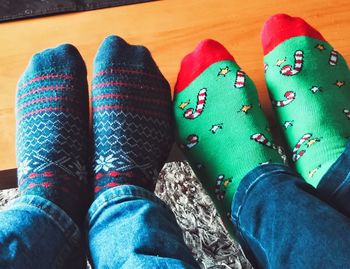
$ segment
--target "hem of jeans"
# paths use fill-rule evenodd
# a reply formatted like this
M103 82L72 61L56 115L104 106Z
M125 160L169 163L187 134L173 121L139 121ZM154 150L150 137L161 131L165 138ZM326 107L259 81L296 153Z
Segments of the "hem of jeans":
M234 225L235 229L235 235L241 245L242 249L246 251L245 254L247 256L254 267L259 268L258 260L255 256L248 243L243 233L244 229L241 227L239 219L240 214L251 191L268 176L280 174L282 173L297 176L287 165L281 164L268 164L259 166L255 168L246 174L239 185L235 195L232 201L231 208L231 220Z
M259 166L255 168L246 174L243 178L238 187L235 195L232 201L231 208L231 213L232 218L234 218L238 220L241 210L244 205L247 198L252 189L266 177L266 175L270 175L282 173L286 173L292 175L297 176L294 171L293 171L287 166L283 164L279 164L268 164Z
M244 230L241 226L239 219L240 214L250 193L262 180L266 179L267 174L268 175L284 173L295 174L289 167L283 164L265 164L267 165L262 165L255 168L249 172L244 176L237 189L236 194L232 200L231 209L231 220L234 225L236 238L237 238L243 249L247 251L246 255L251 258L249 259L254 266L258 266L256 257L255 257L254 253L250 248L248 243L243 233Z
M73 250L78 247L81 236L80 230L73 220L69 216L65 211L51 201L44 198L40 196L34 195L24 195L12 201L8 210L14 210L22 205L35 207L35 208L40 210L46 218L50 219L54 224L62 233L65 238L65 243L53 264L53 268L62 268L65 264L67 259L71 255Z
M350 141L349 141L344 150L323 176L320 181L316 188L324 200L328 201L332 200L332 197L336 195L346 184L346 183L350 184ZM344 169L338 169L341 167L347 168L342 171ZM344 165L348 163L349 165Z
M137 186L133 185L120 185L122 186L117 186L105 191L96 198L91 205L88 211L87 218L90 223L100 211L107 206L118 202L118 200L122 200L125 198L129 198L131 197L141 199L147 199L157 204L167 210L171 212L168 206L159 198L152 192L142 187Z

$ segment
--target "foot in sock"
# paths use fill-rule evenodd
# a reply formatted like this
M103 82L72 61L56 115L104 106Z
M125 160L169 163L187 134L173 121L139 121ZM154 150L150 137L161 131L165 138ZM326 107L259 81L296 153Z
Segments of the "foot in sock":
M171 103L170 88L168 83L160 72L146 47L129 45L122 38L111 36L105 39L101 45L95 58L92 88L93 128L94 157L93 166L95 181L95 193L96 197L110 188L120 185L137 185L153 191L157 176L168 155L173 141L171 117Z
M350 82L350 73L344 58L323 38L321 34L300 18L290 16L283 14L279 14L272 17L266 22L262 32L262 40L265 57L264 56L266 82L279 123L283 128L287 143L291 152L291 157L296 169L304 178L307 182L316 187L323 176L344 150L350 134L350 92L348 86Z
M222 45L212 40L203 40L195 50L183 59L175 88L174 111L176 120L177 140L203 185L215 203L224 223L228 227L231 202L240 182L247 173L259 165L269 163L282 163L275 146L272 142L267 120L260 106L256 89L253 83L249 78L239 67L234 59Z
M77 224L82 224L86 209L87 193L88 121L88 91L85 65L77 49L70 45L62 45L52 49L48 49L33 56L26 70L20 79L17 90L16 114L17 118L17 131L16 138L18 173L18 184L21 195L38 195L55 203L68 213Z

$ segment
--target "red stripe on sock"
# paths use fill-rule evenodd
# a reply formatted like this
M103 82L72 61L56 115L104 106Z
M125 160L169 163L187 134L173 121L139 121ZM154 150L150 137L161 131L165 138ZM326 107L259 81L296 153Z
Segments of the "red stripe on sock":
M24 93L16 98L19 100L24 97L28 95L43 91L48 90L67 90L72 89L72 87L67 85L62 85L64 84L60 85L56 85L48 86L39 87Z
M97 186L94 188L94 191L95 193L99 192L102 188L103 187Z
M28 174L30 175L27 177L31 179L36 177L40 174L35 173L30 173L32 174Z
M169 105L169 102L162 100L152 98L148 98L131 95L127 94L117 93L109 93L105 94L102 94L94 96L92 98L93 101L98 100L112 98L118 99L133 100L143 102L153 103L159 105Z
M73 79L73 76L70 74L46 74L42 75L35 77L32 79L23 83L19 86L18 85L18 89L21 89L26 86L35 82L42 80L56 78L60 78L69 80Z
M28 176L28 177L23 178L19 181L19 185L24 184L22 183L29 179L32 179L36 177L53 177L54 175L52 171L47 171L49 172L40 173L42 174L36 173L30 173Z
M62 192L69 193L70 191L70 189L63 186L55 185L51 182L42 182L40 183L32 183L28 184L28 186L22 191L25 191L25 189L29 189L37 187L50 188L51 188L62 191Z
M54 175L55 174L51 171L47 171L49 172L44 172L42 175L45 177L53 177Z
M93 78L104 75L109 74L122 73L133 74L137 74L146 76L154 78L161 80L163 80L163 78L158 75L156 75L142 71L143 70L135 70L119 67L121 68L111 68L99 71L93 75Z
M37 183L39 184L33 183L28 184L27 189L29 189L40 186L41 187L48 188L53 187L53 184L50 182L44 182L40 183Z
M131 177L135 175L131 172L122 172L116 171L112 171L108 173L108 175L113 177L120 176Z
M184 89L207 68L214 63L220 61L228 60L235 61L233 57L227 50L225 47L215 40L208 39L200 42L195 49L195 50L183 58L175 87L175 94L179 93Z
M48 101L67 101L72 102L78 104L79 104L78 100L75 99L71 97L67 96L59 96L57 97L51 97L41 98L33 100L27 102L22 104L22 105L17 108L18 111L26 107L31 105L40 103Z
M134 176L132 172L127 172L123 171L125 172L115 171L111 171L107 173L99 173L95 175L95 179L98 180L103 177L105 176L118 177L130 177Z
M106 82L96 83L92 85L92 90L99 88L101 88L113 86L120 86L128 88L128 87L140 89L146 89L158 92L162 91L162 89L153 87L147 85L141 84L130 83L119 81L110 81Z
M122 185L126 185L128 184L124 184L115 182L109 182L108 184L101 186L97 186L94 188L94 192L96 193L102 189L106 188L110 188Z
M102 173L99 173L95 175L95 179L97 180L101 178L103 175Z
M284 14L277 14L270 17L265 23L263 27L261 35L264 53L266 55L281 43L290 38L300 36L306 36L324 41L325 40L321 34L315 29L302 19L298 17L292 17L288 15Z

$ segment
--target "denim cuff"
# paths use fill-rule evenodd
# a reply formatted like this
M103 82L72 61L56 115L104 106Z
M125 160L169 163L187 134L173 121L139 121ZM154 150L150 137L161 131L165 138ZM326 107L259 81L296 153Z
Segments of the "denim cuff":
M327 201L330 201L342 196L348 196L350 193L350 143L349 141L344 151L336 161L329 169L326 173L322 178L317 188L322 198Z
M100 194L90 207L88 213L88 220L91 226L94 221L100 214L105 208L112 204L123 203L121 202L127 201L131 199L146 199L151 201L171 212L168 206L153 193L141 187L133 185L122 185L120 186L114 187L107 190Z
M81 239L81 234L80 230L73 220L71 219L65 211L58 206L52 202L42 197L35 195L25 195L18 198L9 203L9 206L7 210L11 211L22 210L31 211L39 209L39 212L41 212L43 217L49 220L56 228L52 231L57 233L56 227L60 231L65 240L64 241L65 243L62 247L60 253L58 253L55 262L56 266L65 265L67 261L67 258L71 256L73 251L79 246Z
M287 174L295 176L299 176L292 170L288 166L281 164L268 164L264 165L261 165L255 168L248 173L242 180L239 186L232 202L231 209L231 220L236 228L235 231L235 236L239 238L241 237L239 234L239 221L240 213L245 204L245 202L251 190L258 184L265 180L271 178L275 174Z

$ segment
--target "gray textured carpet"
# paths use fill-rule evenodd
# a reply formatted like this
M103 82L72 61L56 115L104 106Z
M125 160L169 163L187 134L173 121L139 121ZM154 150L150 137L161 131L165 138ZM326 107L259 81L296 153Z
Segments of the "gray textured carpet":
M202 268L209 269L246 268L253 268L244 256L238 244L230 239L222 224L210 199L205 193L195 175L189 165L185 162L172 162L166 164L160 174L158 183L156 189L156 194L169 205L175 214L178 222L183 231L184 237L195 258ZM8 201L14 199L17 195L16 189L0 191L0 207L4 206Z

